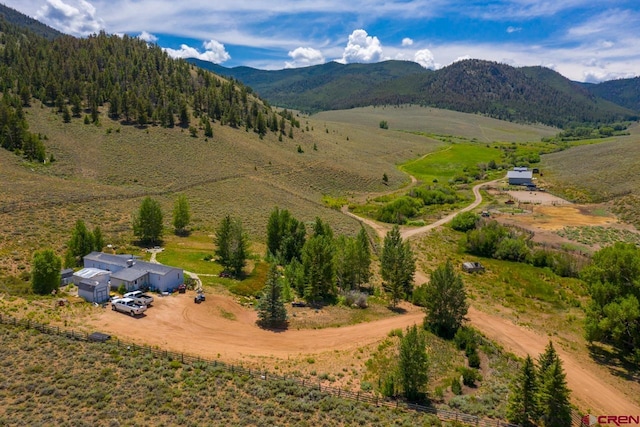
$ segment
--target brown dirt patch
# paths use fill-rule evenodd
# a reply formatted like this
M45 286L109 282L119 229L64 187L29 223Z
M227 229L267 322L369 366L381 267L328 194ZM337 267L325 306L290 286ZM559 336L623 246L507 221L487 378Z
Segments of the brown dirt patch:
M521 226L527 228L535 228L543 230L559 230L567 226L601 226L615 224L618 222L616 218L609 216L598 216L590 214L586 206L577 205L555 206L548 206L520 205L526 210L532 209L532 213L526 214L510 215L496 215L503 222Z

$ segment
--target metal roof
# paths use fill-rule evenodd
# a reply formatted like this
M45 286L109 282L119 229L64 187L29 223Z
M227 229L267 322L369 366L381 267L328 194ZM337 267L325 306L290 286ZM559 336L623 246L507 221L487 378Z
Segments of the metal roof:
M136 259L131 255L119 255L109 254L101 252L92 252L84 257L85 260L89 260L96 261L118 266L126 268L130 259Z
M125 268L111 274L112 278L121 280L131 282L140 278L146 275L148 271L140 269L134 267L129 268Z
M525 179L532 179L533 175L532 171L508 171L507 174L507 178L510 179L518 179L516 178Z
M90 279L97 276L106 274L110 274L110 272L108 271L95 268L84 268L73 274L84 279Z

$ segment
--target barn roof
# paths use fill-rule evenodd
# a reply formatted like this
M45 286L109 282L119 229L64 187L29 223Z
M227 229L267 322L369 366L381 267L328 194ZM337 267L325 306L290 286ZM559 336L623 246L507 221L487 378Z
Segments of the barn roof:
M135 267L127 268L123 269L111 274L112 278L129 282L136 280L144 276L148 273L146 270L136 268Z
M533 176L533 172L528 170L526 171L517 171L513 170L507 172L507 178L510 179L516 179L518 178L523 179L532 179Z

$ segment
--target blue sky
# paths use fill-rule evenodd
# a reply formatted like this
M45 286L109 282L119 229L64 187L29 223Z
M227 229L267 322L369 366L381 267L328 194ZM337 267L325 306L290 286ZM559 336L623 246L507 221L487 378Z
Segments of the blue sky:
M496 61L516 66L541 65L554 69L572 80L594 82L640 75L640 0L418 0L188 0L1 0L5 4L68 34L83 36L100 31L141 37L164 48L174 57L197 57L229 67L244 65L265 69L278 69L313 65L331 61L359 63L396 59L415 61L426 68L437 69L463 58L476 58Z

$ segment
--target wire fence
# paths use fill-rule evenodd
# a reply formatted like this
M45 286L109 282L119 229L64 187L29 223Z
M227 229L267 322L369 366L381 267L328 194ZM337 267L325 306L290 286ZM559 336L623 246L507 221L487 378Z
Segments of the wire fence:
M436 416L443 421L455 421L465 424L478 427L519 427L498 419L486 418L454 411L440 409L430 406L410 403L395 399L384 398L378 395L366 392L354 391L323 385L321 383L284 375L278 375L262 370L252 369L241 366L187 354L175 352L115 339L109 344L144 354L151 354L155 357L178 361L183 364L204 363L224 370L233 374L248 375L264 380L283 381L290 381L311 391L316 390L325 394L374 405L432 414ZM55 326L46 325L27 319L20 319L0 313L0 324L5 324L37 330L45 334L63 336L71 339L90 342L95 341L100 341L101 337L85 332L66 329Z

